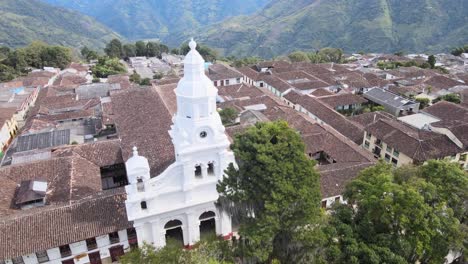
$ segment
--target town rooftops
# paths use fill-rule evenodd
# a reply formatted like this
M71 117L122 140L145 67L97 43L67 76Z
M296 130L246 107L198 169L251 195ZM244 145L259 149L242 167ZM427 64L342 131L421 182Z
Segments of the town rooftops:
M168 132L171 128L172 122L172 116L161 97L153 87L149 88L127 89L112 93L111 97L115 123L117 131L121 140L123 156L125 160L129 158L133 147L137 146L140 154L148 159L150 165L152 177L158 175L171 164L173 163L175 156L172 141Z
M334 108L341 106L349 105L362 104L367 102L367 100L360 96L354 94L348 93L342 93L344 94L339 94L327 96L323 96L319 98L319 100L330 106Z
M365 128L365 130L384 142L391 147L408 156L416 162L422 162L431 159L445 158L445 157L454 155L460 152L462 150L445 135L425 130L420 130L405 124L396 120L388 119L380 119Z
M15 204L18 206L28 203L40 200L43 200L46 195L47 187L47 181L37 179L35 180L30 180L22 181L18 190L15 200Z
M364 92L364 97L372 101L381 105L394 107L395 108L399 108L403 106L412 104L416 104L417 103L411 100L400 96L383 89L378 88L374 88L365 93Z
M121 89L121 88L119 83L111 83L113 84L105 83L93 83L95 84L90 84L82 85L75 89L76 95L77 95L77 99L89 99L94 98L105 97L109 96L110 91L114 90L118 90Z
M64 130L56 130L49 132L35 134L31 134L23 135L18 137L16 143L16 152L28 151L36 149L40 149L47 148L55 146L64 145L70 144L70 129Z
M243 75L239 72L235 70L230 67L223 64L217 64L219 63L209 66L208 73L208 77L213 81L230 79L234 79L243 77Z
M356 143L360 144L362 140L363 136L363 128L359 125L347 119L342 115L327 105L316 98L306 95L300 95L293 91L289 93L285 96L286 99L294 104L302 106L302 107L322 121L335 129L343 135L347 137Z

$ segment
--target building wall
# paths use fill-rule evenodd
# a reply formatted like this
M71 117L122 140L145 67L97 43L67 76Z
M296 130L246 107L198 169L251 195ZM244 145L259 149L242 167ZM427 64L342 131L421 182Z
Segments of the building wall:
M116 246L123 246L125 252L129 251L130 247L127 235L127 230L118 230L119 238L120 242L111 244L109 237L109 235L105 235L97 237L96 236L97 248L88 252L87 248L86 241L80 241L75 243L69 244L71 251L72 255L64 258L61 257L60 251L58 247L47 250L47 254L50 260L42 263L49 264L61 264L64 260L74 259L74 263L79 264L86 264L90 262L88 255L90 253L99 252L101 257L102 263L111 263L111 257L109 249ZM33 253L28 255L22 256L23 260L25 264L35 264L39 263L35 253ZM4 261L7 264L13 264L12 259Z
M10 120L7 120L3 125L0 130L0 152L7 148L12 139L16 136L18 128L18 124L16 119L16 115L13 115Z
M244 82L244 78L242 77L238 78L234 78L222 80L218 80L214 81L213 82L216 87L227 86L233 85L240 84Z
M369 135L366 131L365 133L362 145L363 148L372 153L373 153L376 158L382 159L388 163L393 164L399 167L403 165L410 164L414 163L413 159L403 153L399 152L399 154L395 153L396 150L382 141L380 146L381 150L380 155L376 155L373 151L377 145L376 142L377 138L373 135ZM459 164L460 168L465 169L463 170L468 170L468 152L464 152L453 155L455 156L451 156L440 158ZM392 161L394 158L398 162L395 164Z
M380 145L379 147L376 142L378 139L373 135L369 134L365 131L362 146L366 150L374 154L375 158L382 159L388 163L392 164L398 167L404 165L409 164L413 164L413 159L404 154L400 152L396 149L382 141ZM380 155L376 155L373 151L378 146L381 150ZM396 163L394 162L396 159Z

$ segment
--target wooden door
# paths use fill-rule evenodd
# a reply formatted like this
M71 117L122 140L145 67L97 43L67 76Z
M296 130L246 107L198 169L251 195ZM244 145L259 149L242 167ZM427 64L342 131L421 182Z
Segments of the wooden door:
M98 251L96 252L90 253L88 254L90 262L90 264L102 264L101 258L100 256L100 252Z
M123 246L119 245L121 246L116 246L109 249L111 257L112 262L117 261L118 261L119 257L124 255L124 251Z

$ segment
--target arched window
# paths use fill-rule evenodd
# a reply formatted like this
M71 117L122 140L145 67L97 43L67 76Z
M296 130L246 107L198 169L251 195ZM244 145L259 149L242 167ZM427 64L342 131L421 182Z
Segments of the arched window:
M195 177L200 178L202 177L202 169L200 164L199 164L195 166Z
M215 217L215 213L211 211L207 211L200 215L199 220L201 221L210 219Z
M176 219L177 220L172 220L166 223L164 227L164 229L172 229L177 228L182 226L182 222L181 221Z
M210 162L208 163L208 167L207 169L208 175L213 175L215 174L214 169L214 162Z

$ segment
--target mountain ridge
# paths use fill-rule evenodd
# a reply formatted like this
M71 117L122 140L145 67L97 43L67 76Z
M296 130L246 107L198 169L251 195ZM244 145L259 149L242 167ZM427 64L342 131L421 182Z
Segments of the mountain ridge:
M234 55L241 56L245 54L272 57L297 50L315 50L329 46L343 49L348 52L394 52L403 50L409 52L430 52L447 51L451 48L468 42L468 18L462 10L468 10L468 1L460 0L418 0L410 1L388 0L299 0L293 1L277 0L272 2L262 10L250 16L232 18L203 29L199 32L203 42L221 50L224 55Z
M253 12L264 6L269 0L161 0L157 1L151 0L141 0L137 2L128 0L41 0L47 3L72 9L93 17L110 28L131 40L150 39L158 38L164 41L168 35L184 32L188 35L195 32L200 27L220 21L225 18L241 14L248 14Z
M0 0L0 45L4 45L12 47L24 46L35 40L40 40L50 44L77 47L87 46L95 48L103 48L108 41L114 38L122 38L117 34L90 17L63 8L55 7L38 0Z

